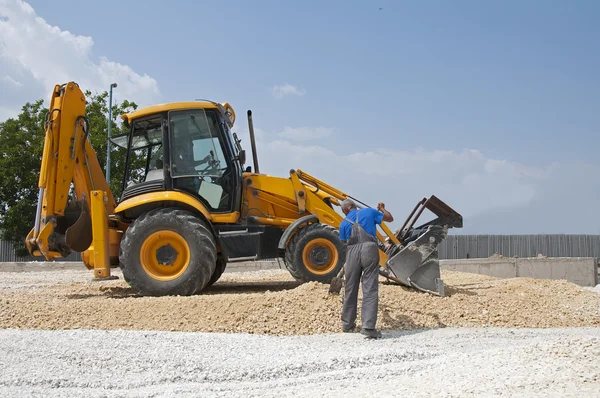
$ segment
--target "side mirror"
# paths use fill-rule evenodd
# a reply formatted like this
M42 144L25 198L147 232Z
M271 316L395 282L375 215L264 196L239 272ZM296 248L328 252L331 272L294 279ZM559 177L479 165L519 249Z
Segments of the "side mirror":
M240 162L242 165L245 164L246 160L246 155L245 150L241 150L239 153L238 158Z

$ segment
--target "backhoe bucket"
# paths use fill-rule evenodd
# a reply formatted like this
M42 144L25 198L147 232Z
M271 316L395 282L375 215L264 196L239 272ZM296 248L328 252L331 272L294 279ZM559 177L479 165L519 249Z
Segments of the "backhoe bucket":
M414 209L396 235L402 246L398 247L393 245L387 252L388 258L386 265L388 270L383 270L381 274L395 281L418 290L441 296L445 295L443 282L441 278L438 254L438 245L447 237L449 228L462 228L463 224L462 216L438 198L432 195L429 199L423 198ZM413 226L424 210L428 209L438 217L433 220L414 229ZM411 223L414 214L415 216Z
M78 252L82 252L88 249L92 242L92 224L89 207L86 200L79 201L73 201L69 202L66 214L69 214L73 219L73 216L77 216L77 220L66 229L65 236L66 246L71 250Z

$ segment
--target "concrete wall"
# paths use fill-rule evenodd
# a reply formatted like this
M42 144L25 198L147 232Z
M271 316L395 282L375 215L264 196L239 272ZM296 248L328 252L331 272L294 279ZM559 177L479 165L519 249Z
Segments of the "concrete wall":
M509 257L503 258L493 257L491 258L447 260L440 260L440 265L442 269L473 273L503 278L524 277L539 279L563 279L582 286L596 286L599 282L598 274L599 270L597 258L515 258ZM88 271L82 262L0 262L0 272L27 272L65 270L66 269ZM279 263L275 261L236 263L228 264L226 272L234 272L276 269L286 269L282 259Z
M582 286L596 286L598 282L598 260L594 258L515 258L501 258L493 257L491 258L448 260L440 260L440 265L442 269L473 273L504 278L521 277L541 279L566 280Z

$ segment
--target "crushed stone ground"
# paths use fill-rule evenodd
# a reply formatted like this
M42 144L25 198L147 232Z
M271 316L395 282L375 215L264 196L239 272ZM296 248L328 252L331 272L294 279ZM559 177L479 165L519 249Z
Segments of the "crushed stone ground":
M328 285L316 283L299 284L284 270L268 270L238 273L225 273L220 281L200 295L189 297L137 297L126 283L117 269L112 271L121 278L115 281L93 282L91 271L62 270L45 272L0 273L0 328L47 329L112 329L242 333L284 335L320 334L340 331L341 296L328 294ZM444 327L526 327L543 328L600 326L600 294L566 281L540 280L521 278L504 279L442 270L448 297L441 298L395 285L380 283L379 327L385 330L409 330Z
M535 329L475 328L445 329L408 332L386 332L380 341L365 340L358 334L329 334L305 336L276 336L237 334L218 334L145 331L71 331L0 330L0 396L87 397L125 396L130 397L387 397L395 396L427 397L502 396L529 397L598 397L600 390L600 328Z

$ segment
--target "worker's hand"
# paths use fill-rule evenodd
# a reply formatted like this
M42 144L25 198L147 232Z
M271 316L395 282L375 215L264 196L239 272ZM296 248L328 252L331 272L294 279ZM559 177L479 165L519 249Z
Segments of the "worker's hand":
M382 221L389 222L393 222L394 220L392 215L385 209L385 205L383 202L379 202L377 206L378 211L382 212L383 214L383 216Z

